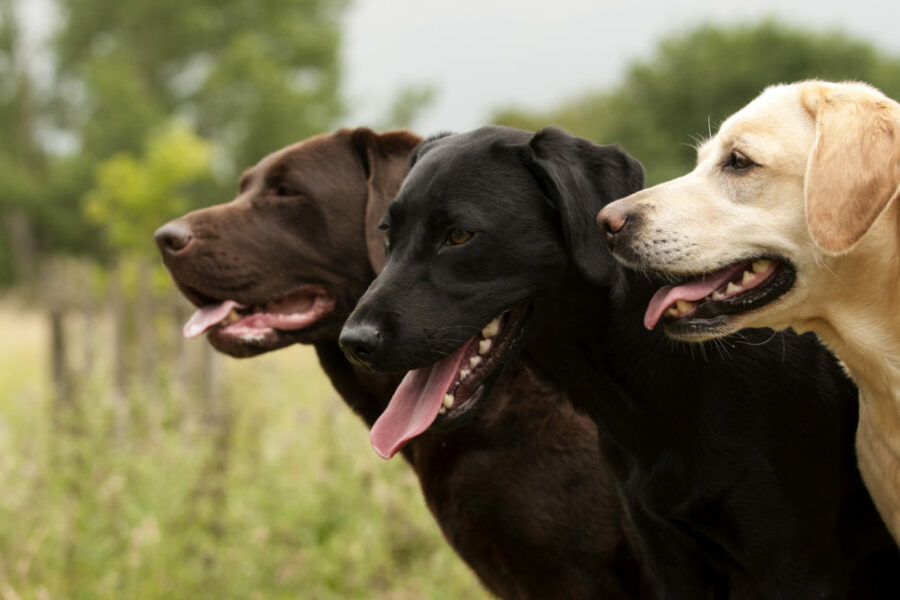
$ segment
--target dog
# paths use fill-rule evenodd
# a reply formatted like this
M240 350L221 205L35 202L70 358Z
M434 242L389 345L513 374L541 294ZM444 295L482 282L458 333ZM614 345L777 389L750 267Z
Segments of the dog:
M385 409L401 377L367 372L350 365L336 345L342 324L385 260L379 220L407 172L407 159L421 138L407 131L378 134L363 128L321 135L273 153L243 174L235 201L195 211L160 228L155 235L165 263L179 289L200 309L184 328L189 337L205 333L212 346L235 357L249 357L295 343L312 344L326 373L345 402L371 427ZM407 444L401 451L418 476L427 503L448 541L490 591L501 598L649 598L646 575L615 490L605 479L594 424L520 366L513 366L499 385L492 409L445 424Z
M439 423L461 409L472 415L491 408L504 367L519 357L596 420L602 453L616 482L662 598L788 598L897 597L900 557L869 499L855 466L852 440L856 415L855 388L834 359L812 337L753 330L710 348L671 343L660 333L641 328L642 313L655 283L624 269L612 258L594 224L597 212L607 203L639 190L643 179L642 165L615 146L599 146L553 127L534 134L506 127L490 127L426 140L414 153L410 173L381 223L388 250L386 266L357 305L339 337L346 355L359 365L378 370L408 370L402 405L373 425L372 442L377 448L404 434L397 425L422 413ZM547 445L561 440L546 437L535 442Z
M709 339L750 325L815 332L842 361L860 388L860 413L857 443L860 470L878 508L895 538L900 541L900 315L896 308L900 298L900 209L894 200L900 185L900 105L864 83L805 82L773 86L724 122L719 132L699 149L697 167L690 173L606 207L599 217L616 256L628 265L673 276L677 285L664 286L648 307L646 325L650 328L662 319L669 335L690 340Z

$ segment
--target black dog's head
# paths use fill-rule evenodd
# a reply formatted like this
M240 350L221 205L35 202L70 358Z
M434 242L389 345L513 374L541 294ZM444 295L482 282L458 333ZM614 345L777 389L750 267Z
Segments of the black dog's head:
M251 356L295 343L310 343L336 339L342 323L384 262L384 250L377 224L408 170L408 158L421 138L405 130L377 134L366 127L317 136L272 153L242 175L238 197L228 203L195 211L161 227L155 234L164 261L178 287L199 309L184 328L189 338L207 332L210 343L220 351L239 357Z
M615 146L599 146L553 127L535 134L504 127L487 127L466 134L448 135L425 141L413 155L410 173L381 223L388 250L387 266L356 306L341 335L341 345L350 359L375 370L410 371L372 433L373 444L383 456L391 455L407 441L435 423L447 428L463 422L489 390L493 381L529 332L538 327L535 319L547 309L563 278L574 269L594 283L609 284L617 268L593 222L596 214L605 204L638 190L643 183L642 165Z

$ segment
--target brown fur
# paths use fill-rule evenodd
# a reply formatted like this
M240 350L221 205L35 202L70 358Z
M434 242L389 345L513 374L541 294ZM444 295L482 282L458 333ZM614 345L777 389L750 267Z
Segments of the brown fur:
M449 542L491 592L503 598L626 598L647 596L645 580L618 496L608 480L598 448L596 429L588 417L576 414L566 399L538 382L525 367L515 365L504 376L491 407L453 431L425 433L405 447L403 454L418 476L426 502ZM228 340L211 330L210 340L218 349L236 356L251 356L293 343L314 344L323 367L345 402L371 426L386 406L400 377L359 371L346 360L336 344L341 325L384 261L383 235L374 227L405 176L408 156L420 138L408 132L375 133L365 128L319 136L273 153L243 175L238 196L233 202L190 213L177 221L195 233L192 242L176 253L163 249L164 260L178 286L194 303L231 298L248 305L283 295L299 284L323 284L338 298L334 312L306 330L287 332L259 341ZM294 199L281 198L280 185L301 193Z

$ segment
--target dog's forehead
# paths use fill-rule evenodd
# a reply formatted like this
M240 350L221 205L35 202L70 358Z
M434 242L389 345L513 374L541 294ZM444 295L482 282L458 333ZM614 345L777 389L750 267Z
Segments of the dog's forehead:
M421 205L434 206L440 202L467 198L478 193L496 173L496 159L490 156L489 148L483 145L473 145L452 136L435 142L434 146L422 155L407 175L395 200L391 206L391 211L405 211Z
M398 194L389 207L387 219L394 223L401 219L416 222L433 217L453 218L468 215L466 220L481 219L485 222L508 217L508 213L518 209L523 195L536 194L534 181L522 162L518 148L534 134L506 127L488 126L466 133L449 135L431 142L410 170Z
M441 147L431 149L417 160L415 164L407 174L395 198L389 206L389 213L393 218L427 201L433 196L435 188L440 188L441 183L440 170L442 163L439 158L443 151Z
M698 161L719 160L719 154L740 150L762 165L778 160L786 155L806 153L814 130L814 121L800 101L800 92L798 84L771 86L742 109L725 120L716 136L702 146L698 152Z
M255 184L264 182L267 176L279 171L279 165L282 164L286 157L302 149L304 142L300 142L277 150L263 157L254 165L244 170L241 174L238 181L239 190L242 193Z
M252 167L244 171L239 180L238 202L253 202L282 186L289 190L298 203L314 201L322 214L337 219L349 214L355 216L359 205L365 200L366 178L361 163L344 135L336 134L322 134L277 150L267 155Z
M279 164L289 160L294 156L298 154L302 154L305 150L315 138L311 138L310 140L306 140L278 149L263 157L251 170L260 173L268 171Z
M436 213L445 211L453 199L466 196L460 190L461 185L466 185L462 175L455 177L453 169L445 169L446 165L432 165L427 162L418 163L404 181L395 199L390 203L386 217L396 224L403 220L416 222Z

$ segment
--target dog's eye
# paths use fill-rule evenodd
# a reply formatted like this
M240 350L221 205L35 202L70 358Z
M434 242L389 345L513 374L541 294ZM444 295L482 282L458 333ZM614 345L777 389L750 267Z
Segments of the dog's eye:
M725 170L733 172L744 172L757 165L752 160L742 153L738 151L732 151L725 161L724 166Z
M381 232L383 237L386 250L389 250L391 245L391 232L390 225L386 223L382 223L377 227Z
M450 246L459 245L463 244L470 240L473 234L474 233L466 231L458 230L451 230L448 234L446 239L445 244Z

